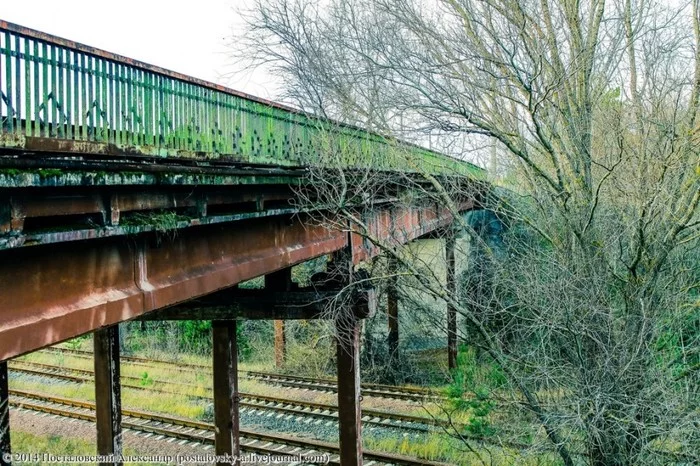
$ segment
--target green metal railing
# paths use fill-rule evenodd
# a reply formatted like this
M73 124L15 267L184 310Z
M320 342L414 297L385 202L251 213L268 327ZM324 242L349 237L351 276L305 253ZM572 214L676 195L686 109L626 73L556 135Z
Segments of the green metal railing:
M177 157L215 158L285 166L322 165L452 173L480 176L482 171L473 165L415 146L350 126L322 119L220 86L0 20L0 147L14 148L39 147L45 139L62 141L64 150L94 151L96 147L106 147L116 152Z

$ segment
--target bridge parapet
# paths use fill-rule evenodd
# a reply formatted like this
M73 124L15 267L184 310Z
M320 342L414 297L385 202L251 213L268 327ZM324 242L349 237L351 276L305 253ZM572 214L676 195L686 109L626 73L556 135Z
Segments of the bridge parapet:
M331 159L333 167L388 169L480 176L481 170L472 165L423 148L347 125L316 117L293 108L261 99L215 84L0 20L0 148L9 149L118 155L127 154L223 160L279 166L328 166Z

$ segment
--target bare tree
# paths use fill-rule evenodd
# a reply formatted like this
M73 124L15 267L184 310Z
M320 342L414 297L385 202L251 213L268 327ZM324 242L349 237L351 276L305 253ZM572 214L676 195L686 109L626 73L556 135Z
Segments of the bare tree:
M492 147L505 171L505 191L495 190L487 206L509 221L510 228L497 248L464 223L461 227L472 233L472 248L489 260L489 283L480 285L478 294L466 279L463 293L451 294L442 280L401 247L374 234L362 218L377 198L401 185L403 196L436 200L458 214L455 200L466 193L448 177L396 175L394 179L370 171L316 170L310 176L316 188L305 200L332 213L323 220L348 219L374 244L400 263L402 272L430 295L450 303L469 324L469 339L502 368L518 397L541 425L565 464L574 464L577 450L593 465L658 464L676 455L683 461L699 461L698 360L700 333L697 320L700 231L700 1L670 3L652 0L329 0L321 4L308 0L260 1L250 23L249 51L285 78L285 97L307 110L394 135L414 134L414 142L439 134L448 151L465 158ZM330 144L326 168L338 156Z

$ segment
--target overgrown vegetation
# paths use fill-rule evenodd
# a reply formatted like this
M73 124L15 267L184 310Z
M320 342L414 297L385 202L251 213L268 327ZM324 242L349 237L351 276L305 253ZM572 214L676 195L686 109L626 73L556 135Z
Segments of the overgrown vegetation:
M156 239L159 244L164 238L171 241L176 237L178 228L181 222L189 221L189 217L180 214L175 211L165 210L145 213L133 212L123 216L120 220L121 226L126 228L133 227L139 227L148 226L153 227L156 233Z
M436 147L462 158L479 158L490 168L491 180L507 189L493 189L479 206L508 227L495 236L467 218L456 223L470 236L468 269L457 292L446 286L440 268L382 236L365 220L388 185L421 190L424 200L446 206L460 220L456 201L473 195L471 188L425 174L420 182L410 175L389 180L385 174L311 170L314 196L298 193L309 206L325 206L317 221L340 229L350 221L363 237L399 265L388 274L400 277L406 296L412 291L448 304L461 316L460 337L468 341L481 365L497 366L505 382L497 393L475 393L475 397L501 397L524 410L506 413L546 436L531 436L538 446L553 449L565 466L583 462L592 466L700 462L698 332L700 212L700 3L622 0L561 1L465 0L334 0L320 4L311 0L260 1L251 16L247 48L238 57L252 57L284 77L284 96L305 110ZM327 168L345 156L333 141L319 141ZM444 328L444 314L431 313L427 304L422 315L431 328ZM365 199L362 213L348 205L353 199ZM487 465L496 457L485 453L476 459ZM491 405L492 418L501 414L501 402ZM465 450L475 447L468 438L462 438Z

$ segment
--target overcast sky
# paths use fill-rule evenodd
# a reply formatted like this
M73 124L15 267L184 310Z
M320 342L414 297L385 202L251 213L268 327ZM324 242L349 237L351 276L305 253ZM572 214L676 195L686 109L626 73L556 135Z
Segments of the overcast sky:
M274 98L274 85L269 77L261 73L245 76L239 73L231 78L231 73L235 68L229 55L233 34L245 25L239 12L249 0L177 0L173 1L157 0L120 0L105 2L90 0L0 0L0 19L42 31L213 82L266 98Z

